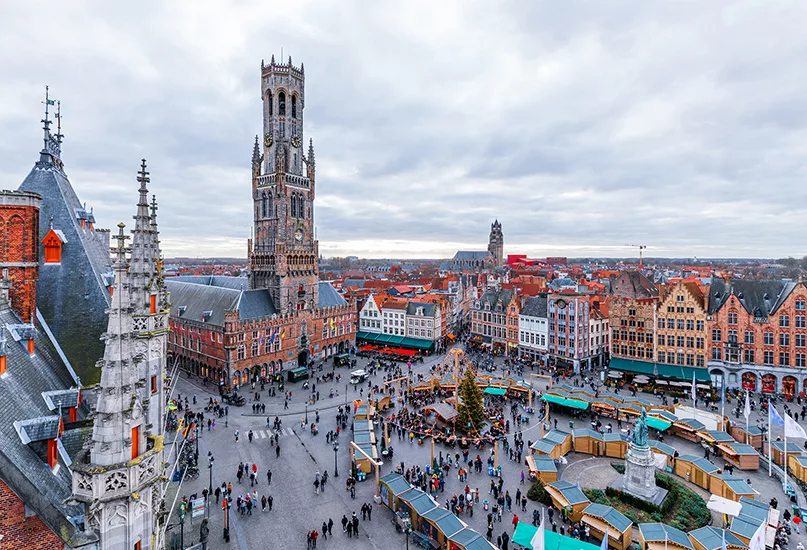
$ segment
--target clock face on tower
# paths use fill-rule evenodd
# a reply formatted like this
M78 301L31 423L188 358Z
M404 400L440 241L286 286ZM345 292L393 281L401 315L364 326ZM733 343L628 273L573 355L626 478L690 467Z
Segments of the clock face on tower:
M297 228L294 233L294 237L298 242L302 241L302 240L304 236L304 232L302 228Z
M291 142L292 146L296 148L300 148L301 144L301 140L299 136L295 134L292 138Z
M264 138L264 142L266 147L271 147L273 143L273 138L271 133L267 131Z

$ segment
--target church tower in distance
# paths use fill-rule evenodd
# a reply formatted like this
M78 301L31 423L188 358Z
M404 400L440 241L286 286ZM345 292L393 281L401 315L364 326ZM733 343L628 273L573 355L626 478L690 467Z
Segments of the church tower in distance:
M496 265L502 265L504 260L503 255L504 238L503 236L501 223L496 219L491 225L491 230L489 240L488 251L494 256Z
M253 238L248 244L249 267L249 283L251 289L268 289L277 313L285 314L295 311L316 309L318 302L318 242L314 239L313 204L315 196L315 165L313 145L309 140L307 156L304 152L303 114L304 108L304 66L294 67L290 56L287 64L276 62L273 55L270 64L261 66L261 90L263 105L263 136L255 142L252 159L252 187L254 227Z

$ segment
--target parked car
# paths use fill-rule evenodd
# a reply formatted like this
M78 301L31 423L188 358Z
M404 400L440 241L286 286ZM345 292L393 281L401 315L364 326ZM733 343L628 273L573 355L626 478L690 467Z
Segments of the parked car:
M359 384L366 381L369 375L364 369L361 369L351 372L350 382L353 384Z

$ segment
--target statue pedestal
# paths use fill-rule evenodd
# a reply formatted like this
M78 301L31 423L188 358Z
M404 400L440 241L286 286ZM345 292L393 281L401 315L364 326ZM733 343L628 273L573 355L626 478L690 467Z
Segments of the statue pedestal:
M655 466L654 455L648 446L632 446L627 453L625 461L625 474L614 483L614 488L660 506L666 498L668 491L656 485L655 478Z

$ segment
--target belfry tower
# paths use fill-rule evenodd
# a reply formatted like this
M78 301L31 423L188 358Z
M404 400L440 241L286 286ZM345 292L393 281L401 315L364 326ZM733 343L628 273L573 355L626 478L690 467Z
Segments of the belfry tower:
M496 265L503 265L503 250L504 240L501 223L496 219L491 225L491 230L489 240L488 251L492 254L495 259Z
M167 345L169 299L163 284L156 218L156 200L149 205L147 184L149 180L144 159L138 174L139 200L130 249L125 246L124 224L119 224L113 267L115 272L107 330L103 337L105 348L103 359L98 363L101 373L90 447L82 452L73 463L73 496L77 501L85 503L85 528L98 533L100 550L131 548L146 550L164 547L157 530L156 519L162 495L159 487L160 477L164 472L163 449L164 380Z
M294 67L290 57L287 64L276 62L273 55L269 65L261 65L261 90L263 105L263 138L255 142L252 158L252 190L254 223L253 238L248 245L250 289L269 289L275 309L280 313L315 309L318 303L318 244L313 235L313 203L315 196L315 165L313 143L309 141L307 156L303 154L304 66Z

